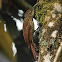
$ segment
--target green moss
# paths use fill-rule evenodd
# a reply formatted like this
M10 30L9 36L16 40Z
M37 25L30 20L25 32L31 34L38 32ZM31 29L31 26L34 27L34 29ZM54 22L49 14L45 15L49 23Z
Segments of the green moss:
M45 15L47 15L47 10L53 10L53 6L54 2L58 1L57 2L60 0L43 0L43 1L40 5L38 1L38 4L36 10L37 8L36 13L35 17L36 17L38 22L42 24L45 22Z

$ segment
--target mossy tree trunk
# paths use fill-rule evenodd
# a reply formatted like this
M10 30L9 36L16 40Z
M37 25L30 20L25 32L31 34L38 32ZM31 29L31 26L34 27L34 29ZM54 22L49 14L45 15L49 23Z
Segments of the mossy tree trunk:
M39 60L37 61L42 62L62 62L62 16L61 18L62 12L62 7L61 2L62 4L61 0L46 0L42 1L44 0L39 0L36 10L36 17L38 21L38 23L42 25L42 26L43 27L39 26L39 48L40 46L39 53Z

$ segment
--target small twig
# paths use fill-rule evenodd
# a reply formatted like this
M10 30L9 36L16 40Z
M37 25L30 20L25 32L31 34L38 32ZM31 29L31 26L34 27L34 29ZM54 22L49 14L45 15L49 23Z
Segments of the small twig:
M62 42L61 42L56 54L56 55L53 62L57 62L57 61L62 49Z

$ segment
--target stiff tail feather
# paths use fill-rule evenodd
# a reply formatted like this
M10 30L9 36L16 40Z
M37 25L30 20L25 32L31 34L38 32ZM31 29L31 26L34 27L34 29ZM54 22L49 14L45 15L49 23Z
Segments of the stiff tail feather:
M35 50L35 51L39 51L38 50L35 43L32 41L32 44Z
M32 44L31 45L31 49L35 60L38 61L38 56Z

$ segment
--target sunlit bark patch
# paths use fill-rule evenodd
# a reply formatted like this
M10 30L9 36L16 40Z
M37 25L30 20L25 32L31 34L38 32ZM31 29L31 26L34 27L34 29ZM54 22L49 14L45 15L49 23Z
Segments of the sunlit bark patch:
M59 11L57 12L62 12L62 9L61 4L57 3L55 3L54 6L55 10Z
M56 35L58 31L56 30L52 32L51 36L54 38L56 38Z
M48 53L48 54L44 56L44 62L51 62L51 60L52 56Z
M54 14L52 14L52 18L55 18L57 16Z
M47 25L51 28L52 27L54 23L52 22L51 22Z

